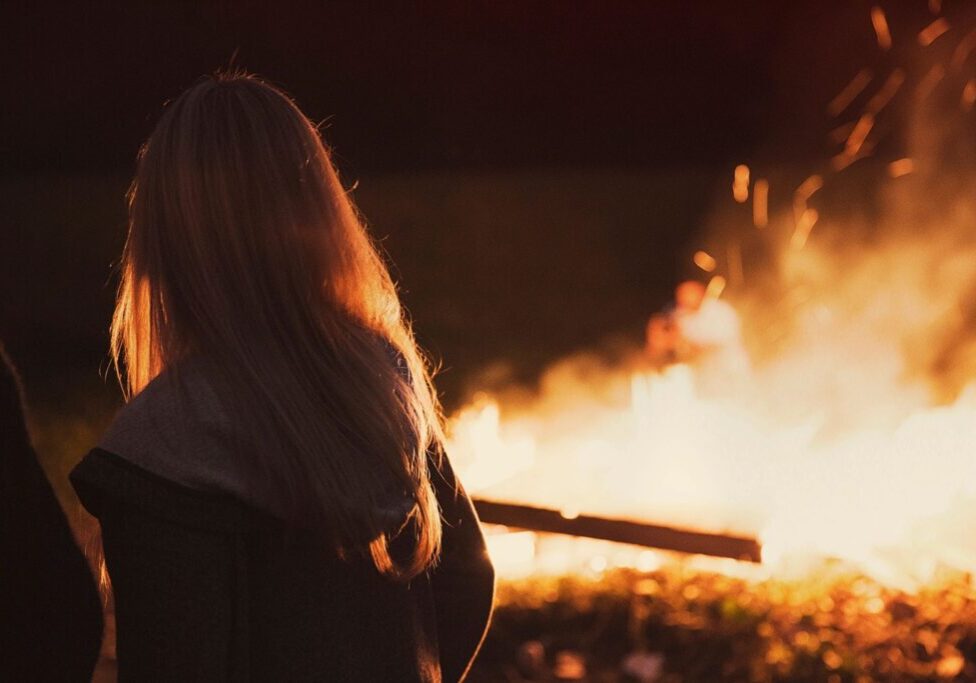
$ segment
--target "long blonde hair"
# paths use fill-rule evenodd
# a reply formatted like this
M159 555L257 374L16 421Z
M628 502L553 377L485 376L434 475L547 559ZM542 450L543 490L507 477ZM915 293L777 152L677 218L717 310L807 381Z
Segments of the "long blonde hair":
M113 359L128 397L137 394L157 375L191 357L206 357L221 395L250 431L242 456L256 486L262 484L293 503L289 515L327 533L341 555L362 550L386 575L407 580L423 571L437 558L441 534L440 517L430 478L429 459L442 438L439 408L429 373L400 306L393 281L340 181L316 127L281 90L254 76L236 71L204 78L168 105L140 153L136 175L129 191L129 230L121 265L121 282L111 330ZM409 523L391 530L382 512L398 494L409 503ZM408 558L391 557L390 539L405 532L415 535Z

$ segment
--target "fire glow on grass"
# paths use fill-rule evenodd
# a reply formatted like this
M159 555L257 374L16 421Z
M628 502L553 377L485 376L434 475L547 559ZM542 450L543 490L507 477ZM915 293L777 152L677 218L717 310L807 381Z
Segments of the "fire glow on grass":
M758 537L763 547L763 565L752 570L731 561L710 562L721 571L783 576L820 566L825 558L838 558L885 583L911 588L931 581L941 567L976 571L976 166L944 165L947 136L974 130L971 55L976 39L940 19L912 38L925 47L955 38L948 65L915 69L893 64L887 71L861 69L827 109L844 135L833 136L839 151L816 173L782 190L789 198L775 204L776 182L741 165L733 172L733 195L753 236L762 235L765 256L749 261L739 225L721 225L725 249L696 252L694 260L710 283L705 303L692 320L705 350L678 363L650 368L640 352L612 364L586 354L559 362L544 375L537 393L518 390L479 396L451 418L451 453L470 492L478 497L556 508L568 517L584 513ZM667 557L654 551L496 528L489 542L502 575L599 571L617 565L654 569ZM875 168L872 193L881 207L873 213L833 212L828 190L844 183L853 168ZM913 124L896 156L872 158L883 139L880 124L901 98L913 108ZM881 50L888 51L893 40L881 8L869 13ZM722 292L727 277L735 286Z

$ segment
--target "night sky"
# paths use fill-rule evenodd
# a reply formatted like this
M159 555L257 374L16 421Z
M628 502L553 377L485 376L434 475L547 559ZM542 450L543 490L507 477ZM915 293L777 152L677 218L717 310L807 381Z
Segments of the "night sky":
M436 2L410 3L329 2L7 3L4 13L4 105L0 111L4 163L8 173L38 170L129 170L138 144L148 134L165 98L175 96L199 75L232 62L262 74L288 89L313 118L330 120L329 137L350 173L539 165L649 165L726 162L747 157L769 140L771 129L807 110L822 114L822 102L876 52L867 13L871 3L800 0L789 2L644 2ZM888 8L893 26L927 16L924 0L901 1ZM801 155L809 150L795 146L785 154Z

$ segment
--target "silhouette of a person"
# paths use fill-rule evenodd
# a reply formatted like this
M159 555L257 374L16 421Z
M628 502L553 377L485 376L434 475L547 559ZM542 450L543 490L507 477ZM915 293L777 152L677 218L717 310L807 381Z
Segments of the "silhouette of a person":
M38 462L26 429L19 381L11 363L0 346L0 653L0 679L8 681L90 681L99 653L103 626L100 599L87 562L75 542L65 516L51 486Z

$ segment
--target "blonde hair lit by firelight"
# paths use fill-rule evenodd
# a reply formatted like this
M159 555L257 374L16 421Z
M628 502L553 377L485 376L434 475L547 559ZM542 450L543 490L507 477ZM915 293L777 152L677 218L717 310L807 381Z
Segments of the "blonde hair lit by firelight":
M234 71L204 78L167 106L139 156L137 171L128 195L129 229L121 266L121 282L111 330L113 359L127 397L135 396L163 371L177 373L184 360L205 357L218 394L248 431L240 458L252 468L253 480L290 504L290 515L327 532L341 555L362 551L386 575L405 580L425 570L438 557L441 529L429 465L436 460L442 438L440 411L427 366L416 345L388 271L339 179L317 129L284 92L253 75ZM408 523L391 531L384 515L392 495L402 497L412 505ZM394 560L388 544L398 532L415 535L409 557Z

